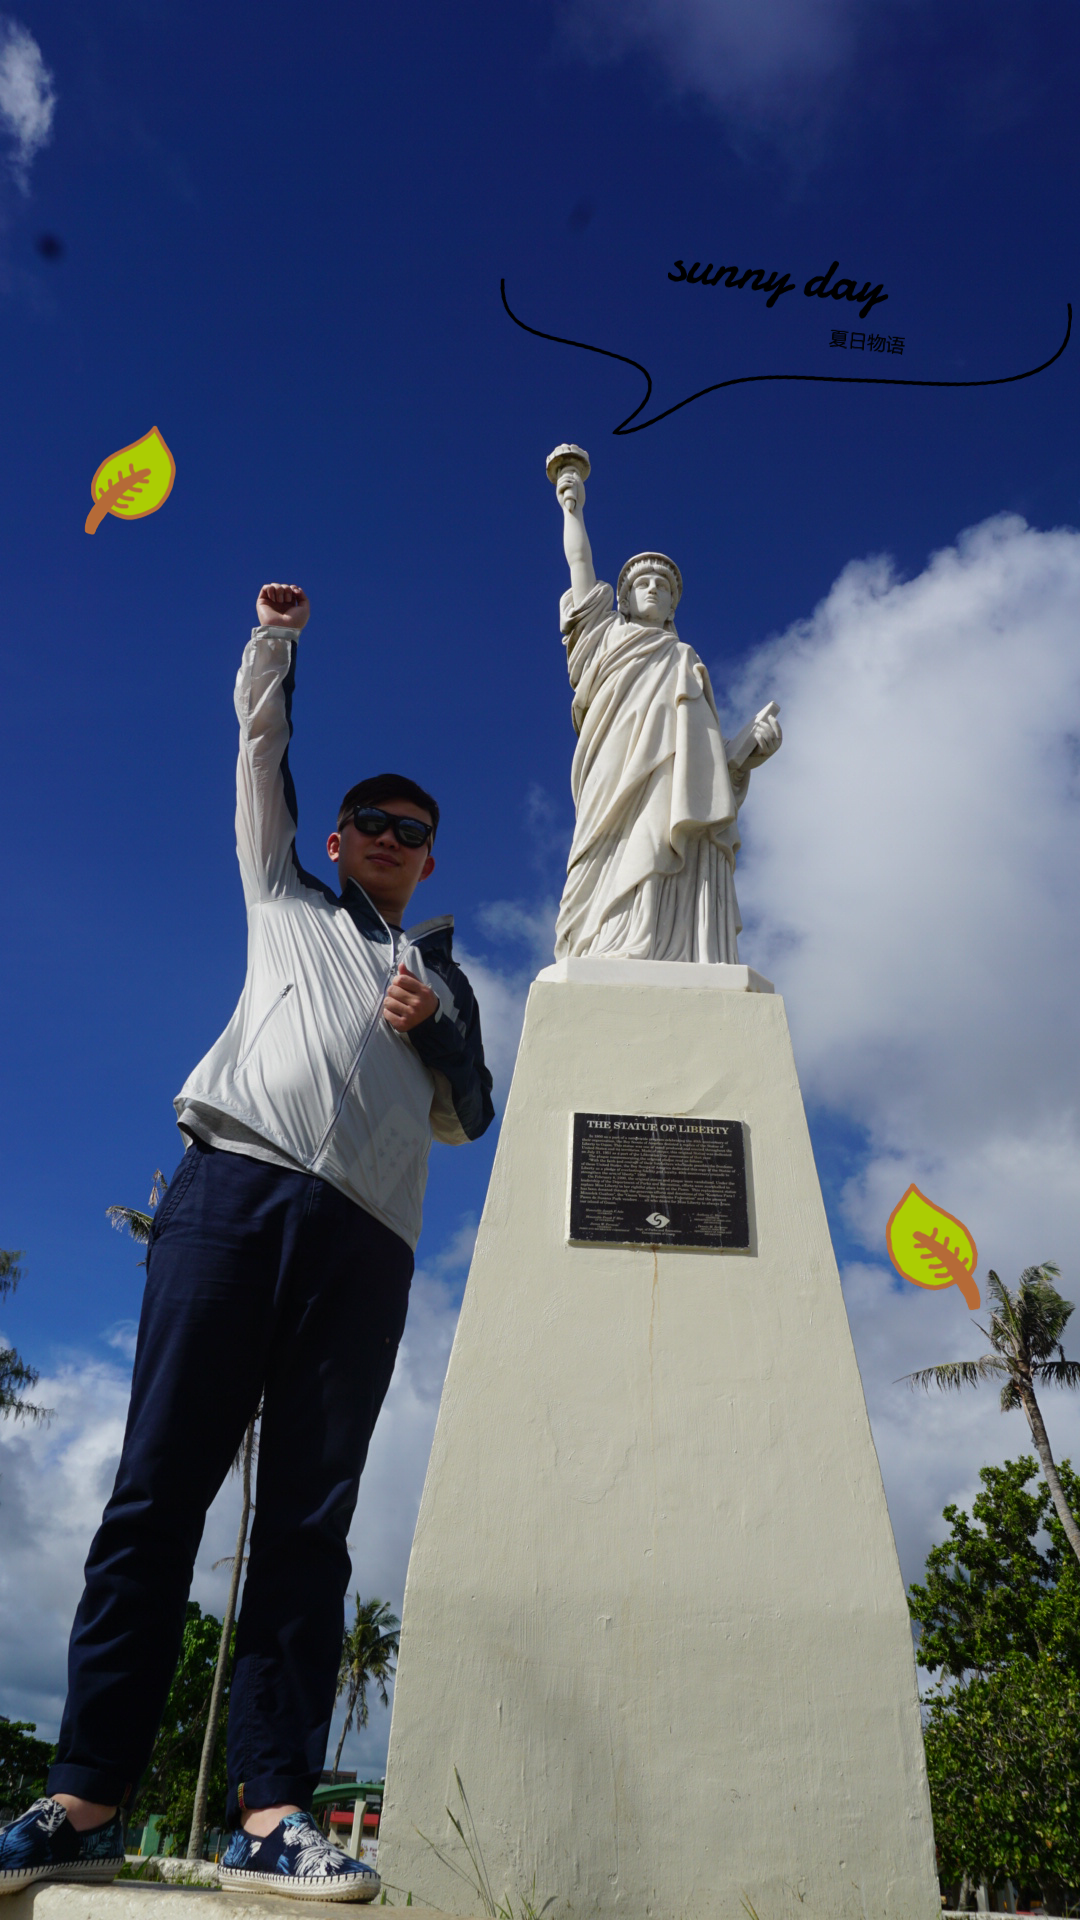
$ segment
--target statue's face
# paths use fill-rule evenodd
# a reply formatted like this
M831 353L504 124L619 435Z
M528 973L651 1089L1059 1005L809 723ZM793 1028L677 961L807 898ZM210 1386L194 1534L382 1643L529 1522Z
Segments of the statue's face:
M661 572L644 572L634 580L630 589L628 605L631 617L645 624L663 626L670 617L672 612L672 590L667 576Z

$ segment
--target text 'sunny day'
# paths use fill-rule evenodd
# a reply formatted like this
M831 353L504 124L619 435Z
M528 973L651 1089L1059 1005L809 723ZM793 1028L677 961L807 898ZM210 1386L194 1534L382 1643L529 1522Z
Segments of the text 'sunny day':
M783 293L797 291L797 285L786 272L781 277L773 270L766 279L764 269L746 269L741 274L737 266L719 266L714 270L711 261L702 270L700 261L695 261L688 271L682 259L677 259L667 277L674 282L715 286L723 281L727 286L742 288L749 284L754 291L764 291L770 295L765 304L771 309ZM848 301L858 305L861 318L865 319L877 305L888 299L881 282L872 287L868 280L858 290L855 279L842 277L833 281L840 262L834 260L826 273L813 276L805 283L804 296Z

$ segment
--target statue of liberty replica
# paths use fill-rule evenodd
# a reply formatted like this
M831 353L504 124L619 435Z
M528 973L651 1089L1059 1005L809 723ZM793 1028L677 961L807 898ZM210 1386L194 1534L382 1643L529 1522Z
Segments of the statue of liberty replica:
M739 811L747 795L751 771L778 750L782 737L772 703L730 743L724 742L708 672L696 651L678 636L674 616L684 585L678 566L662 553L638 553L623 565L615 591L596 576L582 509L590 463L583 449L567 444L555 449L546 464L564 514L564 548L572 580L559 608L574 699L571 716L579 739L570 776L577 820L557 927L556 957L595 955L711 963L737 963L738 909L734 883Z

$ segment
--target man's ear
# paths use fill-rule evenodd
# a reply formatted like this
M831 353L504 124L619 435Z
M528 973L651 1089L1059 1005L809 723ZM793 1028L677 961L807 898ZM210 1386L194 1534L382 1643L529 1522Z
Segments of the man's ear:
M328 836L327 845L327 853L332 862L337 863L340 857L341 837L339 832L335 831Z
M433 855L429 853L419 876L420 881L426 880L434 870L435 864Z

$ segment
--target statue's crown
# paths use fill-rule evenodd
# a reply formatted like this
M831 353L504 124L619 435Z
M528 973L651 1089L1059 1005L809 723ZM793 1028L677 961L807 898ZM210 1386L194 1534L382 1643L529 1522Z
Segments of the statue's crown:
M629 602L629 592L634 580L642 574L648 572L662 572L671 584L673 613L681 597L683 588L682 576L678 567L668 556L659 553L645 552L631 557L622 568L617 582L617 601L620 612L625 615Z

